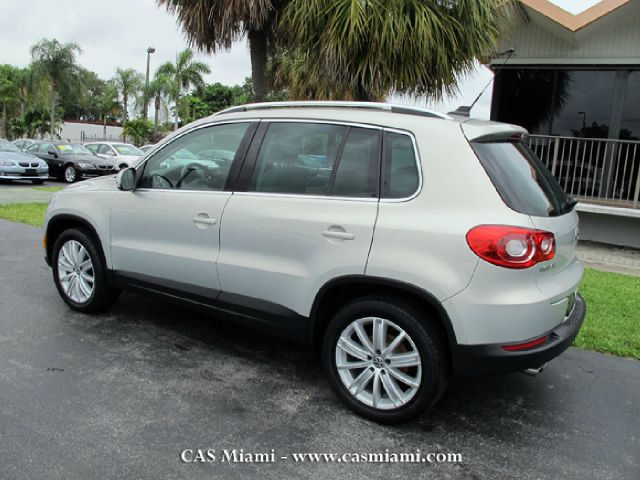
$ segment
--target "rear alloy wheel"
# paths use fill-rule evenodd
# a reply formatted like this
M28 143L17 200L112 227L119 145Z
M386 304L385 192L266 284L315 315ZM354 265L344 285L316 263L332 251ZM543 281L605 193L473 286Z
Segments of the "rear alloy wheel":
M59 293L65 302L76 310L84 312L91 312L103 309L111 304L117 299L119 291L109 285L103 261L92 235L87 230L74 228L63 232L55 242L52 254L52 266L55 283Z
M70 166L65 167L64 174L64 180L68 183L72 183L76 181L78 177L78 173L76 168L72 165L68 165Z
M408 305L390 299L389 301L370 298L363 298L348 305L338 312L329 324L323 345L323 361L333 388L344 403L357 413L373 420L384 423L396 423L408 420L418 415L435 403L443 393L447 382L447 369L441 340L430 324Z
M417 392L422 380L422 364L420 355L411 337L401 328L391 321L376 317L366 317L352 321L340 335L335 352L335 362L342 383L360 402L377 409L386 410L402 407L411 401ZM367 332L372 331L371 337Z

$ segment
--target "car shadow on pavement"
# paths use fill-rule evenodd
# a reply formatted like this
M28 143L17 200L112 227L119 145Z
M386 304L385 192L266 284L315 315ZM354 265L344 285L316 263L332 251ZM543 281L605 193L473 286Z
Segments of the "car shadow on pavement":
M154 329L168 341L171 348L187 352L193 349L204 350L210 354L243 361L275 372L283 372L303 390L325 389L333 404L330 408L345 410L334 396L324 378L318 353L312 349L287 340L221 320L215 316L174 304L165 300L126 292L111 311L119 323L123 322ZM542 377L534 378L518 373L504 376L478 379L452 381L438 404L416 421L397 427L405 431L428 432L443 428L450 433L457 431L497 437L512 442L517 432L504 426L526 423L541 426L548 420L549 401L556 402Z

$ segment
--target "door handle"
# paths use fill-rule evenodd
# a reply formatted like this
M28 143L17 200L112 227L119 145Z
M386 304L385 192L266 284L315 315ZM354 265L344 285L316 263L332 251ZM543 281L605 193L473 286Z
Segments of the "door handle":
M217 223L217 220L208 216L208 214L204 213L198 213L192 220L195 225L199 228L206 228Z
M327 230L322 232L322 235L327 238L331 238L343 240L352 240L355 238L354 234L348 232L342 231L331 230Z

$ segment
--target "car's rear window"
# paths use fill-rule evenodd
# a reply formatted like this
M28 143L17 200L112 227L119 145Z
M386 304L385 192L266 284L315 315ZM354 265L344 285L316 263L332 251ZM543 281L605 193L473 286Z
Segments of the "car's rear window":
M546 217L561 215L572 209L574 202L569 200L556 180L548 170L526 144L519 141L495 141L491 142L472 142L471 144L492 182L506 205L515 211L529 215Z

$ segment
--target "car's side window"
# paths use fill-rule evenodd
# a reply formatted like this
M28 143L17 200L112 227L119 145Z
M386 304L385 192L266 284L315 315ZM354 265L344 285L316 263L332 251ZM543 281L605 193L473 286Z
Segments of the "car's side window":
M55 149L52 143L42 143L39 148L39 152L46 154L50 151L54 151Z
M419 187L420 180L415 151L412 139L409 135L392 132L385 132L384 145L384 173L382 198L406 198L414 195Z
M262 142L249 187L250 191L268 193L345 196L354 197L369 197L377 195L377 169L380 147L379 133L376 129L356 128L343 125L297 122L274 122L269 127Z
M331 193L332 196L355 197L378 197L379 168L381 133L376 130L361 128L350 128L348 136L339 160Z
M138 186L142 188L158 189L219 191L224 189L232 163L241 146L251 123L231 123L201 128L185 134L162 148L150 157L145 164Z
M257 192L323 195L328 194L334 165L347 131L347 126L294 122L274 122L268 128L260 149L250 185L248 190Z
M105 144L100 144L98 147L98 153L100 154L113 156L115 155L110 146Z

